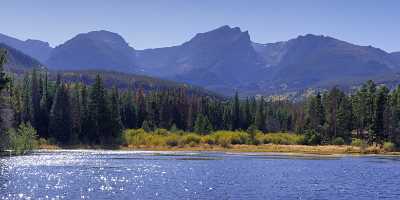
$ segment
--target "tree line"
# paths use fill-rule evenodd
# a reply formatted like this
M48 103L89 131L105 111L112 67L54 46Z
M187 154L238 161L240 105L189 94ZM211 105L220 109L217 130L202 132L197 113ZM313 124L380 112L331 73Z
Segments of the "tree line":
M124 129L131 129L142 128L149 132L158 128L162 128L170 130L182 130L205 135L216 130L241 130L252 132L258 130L264 132L290 132L305 135L308 144L330 144L339 139L348 144L355 138L361 139L371 144L383 144L386 140L399 145L400 125L400 87L391 91L384 85L377 86L372 80L367 82L358 90L348 95L336 87L328 91L315 94L300 102L294 102L287 100L274 101L263 97L256 97L240 98L237 93L232 99L224 100L202 95L188 94L184 88L155 91L133 90L129 89L121 91L116 87L109 89L104 86L101 76L97 76L93 85L86 85L82 83L66 83L59 74L56 81L49 81L47 71L33 69L31 73L26 74L23 79L6 78L4 72L0 72L0 88L7 97L2 99L2 105L8 105L11 111L1 113L3 119L9 119L14 127L23 123L32 125L37 131L39 137L49 139L60 145L82 144L112 146L120 144L121 134Z

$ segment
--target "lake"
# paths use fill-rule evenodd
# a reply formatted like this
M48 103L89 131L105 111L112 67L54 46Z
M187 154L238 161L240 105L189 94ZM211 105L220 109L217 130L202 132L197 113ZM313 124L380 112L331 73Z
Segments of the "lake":
M175 152L106 151L77 150L69 151L38 151L28 156L10 157L2 158L0 162L0 199L178 199L263 199L336 199L400 199L400 158L395 157L365 156L360 157L354 156L333 157L248 154Z

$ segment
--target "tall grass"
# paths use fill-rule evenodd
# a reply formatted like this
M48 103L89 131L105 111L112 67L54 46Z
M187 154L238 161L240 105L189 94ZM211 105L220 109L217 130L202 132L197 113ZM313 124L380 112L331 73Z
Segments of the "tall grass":
M304 137L305 136L287 133L273 133L267 134L257 133L253 138L249 133L241 131L217 131L207 135L200 135L188 132L170 132L164 129L158 130L151 132L146 132L142 129L129 129L124 131L123 138L123 144L126 146L140 147L138 146L153 147L177 147L207 145L219 145L223 147L230 147L231 145L252 144L304 144Z

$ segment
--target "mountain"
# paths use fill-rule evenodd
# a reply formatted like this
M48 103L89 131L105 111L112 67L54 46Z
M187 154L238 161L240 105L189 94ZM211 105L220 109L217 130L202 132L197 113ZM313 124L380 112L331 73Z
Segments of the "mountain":
M391 53L391 56L394 61L400 66L400 52L395 52Z
M0 49L5 49L7 52L7 60L6 67L10 69L15 70L29 69L42 66L40 62L16 49L4 44L0 43Z
M193 86L188 84L146 76L112 71L98 70L81 70L57 71L49 70L49 76L50 80L57 80L57 74L61 74L63 81L72 83L76 82L83 83L90 85L94 83L96 75L100 74L104 82L105 87L109 88L116 87L121 90L132 89L138 90L142 89L145 91L159 91L171 89L176 90L180 90L188 95L195 94L203 96L208 96L214 98L224 98L218 94L200 87Z
M136 60L141 69L144 73L166 77L176 80L209 87L209 88L221 86L233 86L254 79L254 75L260 70L262 66L260 62L261 60L253 48L248 32L242 32L238 27L232 28L228 26L224 26L209 32L199 33L190 40L182 45L166 48L142 50L136 52Z
M362 46L356 45L325 36L320 36L308 34L288 41L269 44L253 44L254 48L263 58L269 78L263 81L267 82L269 89L283 89L285 88L298 89L310 87L324 86L336 84L346 84L350 81L357 80L361 82L369 79L373 79L378 76L388 76L400 69L399 63L394 60L392 55L380 49L369 46Z
M106 31L96 31L80 34L53 49L49 58L45 63L52 70L108 70L140 74L197 85L224 94L230 95L237 91L244 95L285 93L306 90L310 88L326 88L334 85L347 86L357 85L369 79L378 80L383 83L388 82L394 83L399 78L400 66L400 52L389 53L371 46L361 46L326 36L308 34L286 41L262 44L252 42L249 33L237 27L223 26L213 30L198 34L183 44L169 47L139 50L135 50L118 34Z
M111 70L127 72L131 72L134 70L135 56L134 49L130 47L126 41L118 34L106 31L95 31L87 33L80 34L69 40L63 44L56 47L52 52L49 59L45 63L53 69L66 69L70 70L87 69L96 69Z
M0 42L20 51L27 55L31 56L30 57L34 58L43 63L48 59L50 54L53 48L49 46L49 43L38 40L35 40L29 39L25 41L20 40L3 34L0 34Z

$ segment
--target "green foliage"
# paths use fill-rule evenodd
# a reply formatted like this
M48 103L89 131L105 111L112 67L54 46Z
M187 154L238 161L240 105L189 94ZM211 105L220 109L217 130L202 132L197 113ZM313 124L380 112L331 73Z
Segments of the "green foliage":
M184 144L188 144L192 146L193 145L198 145L200 143L201 139L201 137L199 135L191 133L187 134L185 134L182 136L181 143Z
M249 133L249 140L250 144L259 144L259 142L260 141L256 140L256 135L259 131L258 129L257 131L257 126L255 126L254 124L250 126L249 127L247 130L248 135Z
M312 145L317 145L321 144L321 138L320 134L313 130L307 130L305 133L305 135L304 140L305 144Z
M193 133L186 133L178 134L169 132L164 129L159 129L153 132L146 132L142 129L129 129L123 132L123 145L134 146L168 146L172 147L183 146L212 145L219 145L226 148L230 147L232 145L251 144L284 144L288 145L295 144L303 144L305 139L303 135L292 134L288 133L279 133L263 134L259 132L255 134L253 143L251 141L250 134L246 132L236 131L217 131L207 135L200 135Z
M383 147L385 151L391 152L396 150L396 147L394 143L390 142L384 142Z
M164 136L165 138L165 143L169 146L174 147L179 145L180 143L180 139L181 139L178 135L174 134L170 134L172 135Z
M211 144L228 147L234 144L306 144L313 145L337 143L338 138L342 138L345 144L351 143L353 135L371 143L382 144L385 140L400 145L400 86L392 92L387 88L369 81L351 96L347 95L337 87L321 94L311 95L305 101L295 102L264 97L241 100L238 93L232 99L221 99L194 92L188 88L158 89L142 87L135 81L122 87L118 81L112 82L110 77L105 77L87 72L89 77L76 78L76 73L64 73L65 77L58 77L56 82L48 81L47 73L36 69L30 74L26 74L24 80L17 80L9 84L10 102L16 125L29 121L38 132L39 136L49 140L53 139L57 144L73 144L78 143L109 146L116 145L123 141L125 145L166 145L177 146ZM124 128L134 129L141 128L144 133L121 133ZM304 135L288 134L280 132L296 132ZM191 130L200 135L187 135ZM107 89L112 84L116 86L113 90ZM272 133L263 135L261 131ZM90 84L89 88L84 84ZM77 84L78 80L83 82Z
M206 134L210 133L213 129L212 125L207 117L201 114L199 114L195 122L194 129L195 132L201 134Z
M257 135L257 140L264 144L280 144L287 145L304 144L305 140L304 136L302 135L293 134L287 133L272 133L270 134L263 134Z
M36 131L29 123L27 124L24 123L20 124L17 130L11 129L9 129L7 133L10 139L9 146L10 149L13 150L15 154L19 155L24 154L29 151L32 150L37 147L37 139L36 141L37 135Z
M4 65L5 65L7 61L6 57L7 53L8 52L0 48L0 92L5 88L7 84L10 80L6 75L4 71Z
M345 143L344 139L340 137L338 137L336 138L332 141L333 146L334 145L344 145Z
M365 145L367 145L365 141L362 140L357 138L353 138L351 144L352 146L361 147Z

